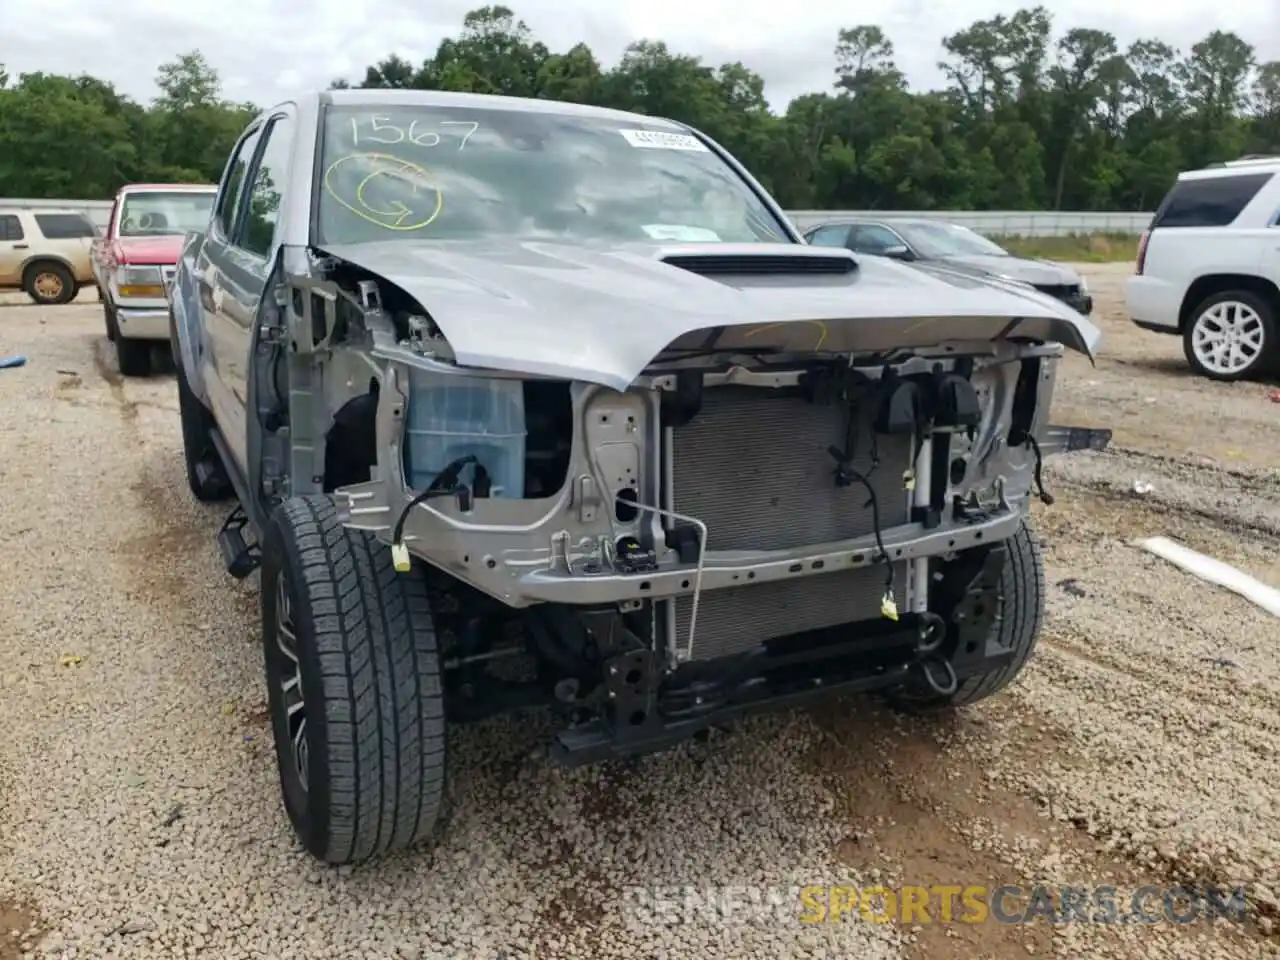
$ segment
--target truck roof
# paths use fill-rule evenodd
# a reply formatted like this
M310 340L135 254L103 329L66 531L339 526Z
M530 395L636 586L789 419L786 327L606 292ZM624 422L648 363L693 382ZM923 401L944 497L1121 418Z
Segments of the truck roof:
M1179 172L1178 181L1210 179L1254 173L1269 173L1280 172L1280 155L1274 156L1260 156L1248 157L1237 160L1212 164L1202 168Z
M592 106L564 101L435 90L364 88L316 91L304 94L287 102L317 106L329 104L340 106L460 107L484 110L503 110L515 112L555 114L627 121L683 131L684 125L663 117L646 115L611 108ZM272 106L265 114L277 108Z
M831 226L863 224L867 223L893 225L921 225L942 224L952 226L957 226L951 221L941 218L898 216L889 215L885 216L878 216L871 213L867 214L839 217L812 223L808 229L821 226Z

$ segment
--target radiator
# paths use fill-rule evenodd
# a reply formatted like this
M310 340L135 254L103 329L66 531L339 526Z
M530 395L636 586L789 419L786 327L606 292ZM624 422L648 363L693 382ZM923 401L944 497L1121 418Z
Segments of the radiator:
M708 526L707 551L779 550L871 534L874 526L866 489L860 484L837 488L832 474L836 465L826 448L845 444L847 407L820 405L770 389L728 386L705 390L701 411L689 424L674 430L673 495L675 511L701 519ZM886 570L878 566L816 574L771 583L704 591L701 596L695 635L694 659L709 659L748 650L773 637L878 617ZM877 497L881 526L885 529L908 522L910 498L902 479L912 457L910 437L877 437L879 465L868 477ZM856 412L860 425L853 467L866 475L871 469L871 408ZM675 601L677 644L685 646L693 600L684 596ZM900 608L906 608L906 563L895 567L895 595Z

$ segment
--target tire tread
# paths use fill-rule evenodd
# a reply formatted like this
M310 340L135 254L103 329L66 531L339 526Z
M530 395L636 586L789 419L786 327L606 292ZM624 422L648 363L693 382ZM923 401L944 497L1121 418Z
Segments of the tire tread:
M184 461L189 488L196 499L202 502L216 502L230 499L233 489L222 462L208 437L214 423L212 417L191 389L183 369L179 365L176 372ZM203 457L212 457L217 470L202 483L197 468Z
M1008 564L1002 576L1001 590L1004 604L1003 645L1012 647L1015 652L1012 659L995 670L967 678L950 698L951 706L963 706L988 698L1007 686L1022 670L1033 653L1044 617L1046 591L1042 548L1038 539L1025 521L1008 541Z
M1006 541L1008 559L1001 575L1002 618L998 626L1000 647L1013 650L1013 657L997 668L965 678L950 696L906 696L891 693L888 698L891 703L907 712L925 713L971 705L994 695L1010 684L1022 671L1034 651L1044 618L1046 589L1042 550L1039 540L1024 519L1016 532Z
M152 369L151 358L151 347L149 341L123 337L118 330L114 342L119 372L124 377L143 377L149 375Z
M444 800L445 725L437 649L425 579L419 574L397 574L387 550L371 535L342 526L330 496L293 497L278 508L297 545L298 580L312 611L313 637L325 693L329 805L325 859L337 863L358 862L411 845L433 829Z

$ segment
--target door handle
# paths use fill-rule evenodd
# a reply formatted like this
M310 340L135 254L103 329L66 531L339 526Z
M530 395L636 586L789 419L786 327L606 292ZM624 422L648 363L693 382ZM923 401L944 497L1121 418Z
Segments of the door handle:
M23 243L14 243L14 250L22 250L29 249L29 244Z
M217 307L212 286L207 280L203 273L196 273L196 279L199 298L204 309L216 313Z

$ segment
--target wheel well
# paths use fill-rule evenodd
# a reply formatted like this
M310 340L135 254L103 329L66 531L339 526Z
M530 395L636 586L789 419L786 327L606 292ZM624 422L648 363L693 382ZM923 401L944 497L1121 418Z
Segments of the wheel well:
M1183 300L1179 317L1179 331L1184 332L1194 309L1206 298L1218 293L1237 290L1250 292L1262 298L1272 309L1274 314L1280 314L1280 289L1273 282L1253 275L1239 274L1213 274L1198 278L1189 288Z
M379 393L378 381L371 378L368 392L352 398L335 414L326 437L324 491L331 492L340 487L370 480L372 468L377 465L376 418Z
M43 265L51 264L62 267L71 275L73 282L75 281L74 271L68 262L58 257L50 255L41 255L24 264L22 272L23 283L26 283L32 271Z

